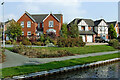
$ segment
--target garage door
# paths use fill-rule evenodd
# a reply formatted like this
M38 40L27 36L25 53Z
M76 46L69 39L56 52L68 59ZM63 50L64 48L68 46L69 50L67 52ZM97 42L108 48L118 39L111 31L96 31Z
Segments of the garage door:
M83 42L85 42L85 35L79 35L82 36Z
M87 35L87 42L93 42L93 38L92 35Z

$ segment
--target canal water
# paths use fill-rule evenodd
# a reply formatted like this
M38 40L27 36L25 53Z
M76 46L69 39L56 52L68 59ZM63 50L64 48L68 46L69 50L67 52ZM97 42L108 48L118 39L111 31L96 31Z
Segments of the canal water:
M108 78L108 80L110 80L110 78L114 78L111 80L120 80L120 62L116 62L114 63L108 64L97 67L90 68L86 69L81 69L83 70L80 69L75 71L71 71L64 73L56 74L49 76L43 77L45 78L39 78L42 80L81 80L81 78L85 78L84 79L87 80L86 78Z

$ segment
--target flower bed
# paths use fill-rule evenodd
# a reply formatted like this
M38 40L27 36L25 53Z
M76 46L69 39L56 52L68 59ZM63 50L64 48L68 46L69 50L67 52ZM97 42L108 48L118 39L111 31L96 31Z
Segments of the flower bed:
M74 54L73 54L68 51L64 50L56 50L58 51L54 50L56 51L44 49L37 49L30 47L25 47L24 45L20 45L18 46L14 46L12 50L12 51L20 54L23 55L27 56L31 58L47 58L58 57L69 56L76 55Z

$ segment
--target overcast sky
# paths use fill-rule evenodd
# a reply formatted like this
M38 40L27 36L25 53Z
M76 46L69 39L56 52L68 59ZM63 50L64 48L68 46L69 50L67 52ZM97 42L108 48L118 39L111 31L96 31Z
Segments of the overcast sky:
M101 0L90 0L92 1L88 0L83 1L77 0L45 0L39 1L41 0L36 0L36 3L35 0L5 0L5 5L4 3L5 9L5 21L9 19L13 19L12 18L16 20L16 21L23 15L25 11L27 11L31 14L42 14L46 13L49 14L51 12L55 14L59 14L57 13L63 14L64 22L69 22L75 18L86 18L90 19L89 18L94 20L98 19L103 18L107 21L111 21L118 20L118 1L116 0L102 0L102 3ZM2 21L2 6L0 6L0 21ZM104 2L105 1L107 2Z

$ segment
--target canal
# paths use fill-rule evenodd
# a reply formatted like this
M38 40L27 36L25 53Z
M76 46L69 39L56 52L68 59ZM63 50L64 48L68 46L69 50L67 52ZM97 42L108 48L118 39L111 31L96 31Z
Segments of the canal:
M56 74L44 77L45 78L38 78L41 80L77 80L75 79L79 80L81 78L119 78L117 79L112 79L115 80L120 80L120 62L114 62L116 63L112 63L104 65L97 67L90 68L86 69L81 69L83 70L80 69L75 71L71 71L64 73Z

